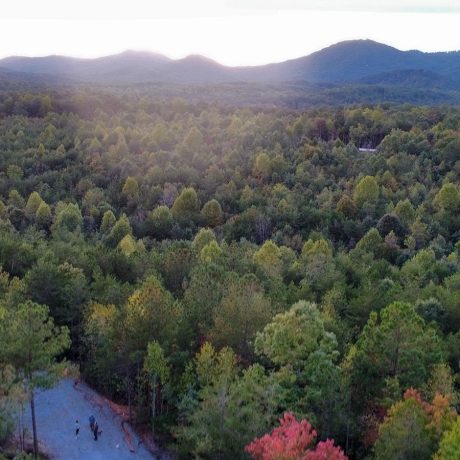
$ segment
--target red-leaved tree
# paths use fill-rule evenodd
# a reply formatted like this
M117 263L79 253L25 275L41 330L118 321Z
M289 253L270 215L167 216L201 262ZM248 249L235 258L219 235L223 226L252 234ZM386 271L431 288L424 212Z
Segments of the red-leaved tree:
M255 460L346 460L348 459L340 447L334 445L334 441L329 439L325 441L319 442L314 449L314 445L317 435L315 431L307 420L298 421L292 413L287 412L280 420L280 426L275 428L270 434L266 434L260 438L257 438L245 447L246 452Z

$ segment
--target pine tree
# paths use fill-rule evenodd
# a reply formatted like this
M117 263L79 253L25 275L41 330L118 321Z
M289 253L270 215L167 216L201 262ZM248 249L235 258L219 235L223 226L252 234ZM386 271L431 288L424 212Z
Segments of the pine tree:
M13 308L0 312L0 361L12 364L22 379L30 397L35 458L37 458L38 448L38 443L34 393L35 388L51 386L57 380L61 367L56 361L56 357L70 346L69 332L67 327L56 328L53 320L49 315L49 307L28 301L27 301Z

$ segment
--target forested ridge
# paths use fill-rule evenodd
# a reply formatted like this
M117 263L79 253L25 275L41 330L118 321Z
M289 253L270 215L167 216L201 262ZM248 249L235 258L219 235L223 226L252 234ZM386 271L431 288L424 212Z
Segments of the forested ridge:
M50 92L2 92L0 96L0 436L4 441L14 428L17 400L28 399L21 388L24 376L39 387L45 372L58 373L54 360L65 358L78 365L84 379L107 396L130 407L132 423L149 427L162 444L182 458L252 459L454 459L460 442L460 421L457 417L460 368L460 110L456 108L382 105L321 108L298 111L255 104L244 108L174 97L155 98L142 91L61 88ZM36 349L41 336L45 351L32 362L22 351ZM32 317L42 329L30 327Z
M388 45L370 40L358 40L341 41L307 55L288 60L261 65L239 66L225 66L203 55L192 54L179 59L173 59L161 54L145 51L127 50L118 54L108 55L95 58L73 58L69 56L55 55L37 57L13 56L0 59L0 74L14 73L13 77L30 81L31 74L48 83L76 82L131 85L138 83L201 83L214 84L220 82L279 82L356 83L362 81L383 81L390 84L403 84L408 88L416 86L459 89L460 53L456 51L442 52L402 51Z

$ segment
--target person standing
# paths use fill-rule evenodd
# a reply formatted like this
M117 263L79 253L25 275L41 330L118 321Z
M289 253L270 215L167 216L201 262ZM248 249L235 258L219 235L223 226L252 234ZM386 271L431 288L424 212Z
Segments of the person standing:
M79 420L77 419L75 423L75 434L76 440L79 436L79 433L80 429Z
M93 433L94 430L95 418L92 414L89 418L90 428Z
M98 439L98 424L96 421L94 424L93 435L94 433L94 440L97 441Z

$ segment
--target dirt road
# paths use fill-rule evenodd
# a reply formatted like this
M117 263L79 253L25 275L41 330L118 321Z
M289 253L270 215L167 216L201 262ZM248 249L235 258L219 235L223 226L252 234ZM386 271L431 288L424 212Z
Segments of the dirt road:
M87 386L81 383L75 386L73 380L65 379L52 389L48 390L37 390L36 397L37 430L40 441L56 460L119 460L134 459L145 460L160 459L148 452L137 436L130 429L128 425L124 425L127 433L123 430L120 417L114 412L103 398ZM89 418L93 414L102 432L96 442L89 428ZM75 435L75 422L78 418L80 426L80 433L77 439ZM30 410L26 415L27 429L31 434Z

